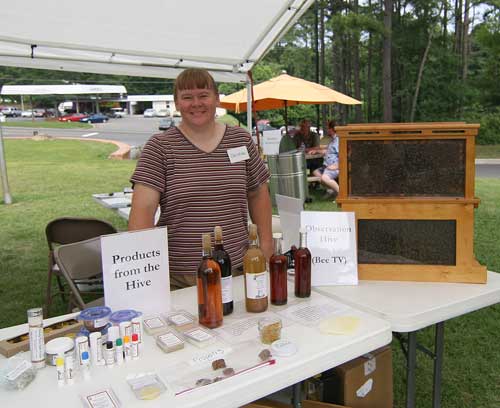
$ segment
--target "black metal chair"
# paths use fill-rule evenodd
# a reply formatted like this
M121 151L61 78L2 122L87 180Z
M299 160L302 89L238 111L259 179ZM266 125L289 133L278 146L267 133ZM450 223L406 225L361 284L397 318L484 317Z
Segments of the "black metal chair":
M66 291L61 278L61 271L55 260L54 254L55 250L58 246L73 243L108 234L116 233L117 231L112 225L105 221L93 218L64 217L55 219L48 223L46 227L46 236L49 249L48 260L48 280L44 312L45 317L49 316L50 309L52 302L54 296L60 295L63 301L66 302L65 295L70 295L71 289ZM52 294L52 280L55 275L58 287L58 292Z
M88 307L103 305L103 297L87 302L83 299L80 287L82 283L89 285L96 284L102 289L102 267L100 237L90 239L60 246L55 249L54 257L59 268L61 275L65 280L70 290L68 302L68 312L73 311L75 307L82 310ZM102 295L102 290L97 291L92 291L86 290L85 294L97 294Z

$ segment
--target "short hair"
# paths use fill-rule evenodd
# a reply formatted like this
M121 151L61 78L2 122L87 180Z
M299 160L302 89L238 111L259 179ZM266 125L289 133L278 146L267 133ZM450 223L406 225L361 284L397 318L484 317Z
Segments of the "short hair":
M327 128L334 129L336 125L336 121L334 120L330 120L327 125L329 127Z
M174 85L174 100L176 100L178 96L178 92L181 90L194 89L212 89L218 96L218 89L216 84L211 74L207 70L203 69L194 68L190 68L183 71L176 79Z

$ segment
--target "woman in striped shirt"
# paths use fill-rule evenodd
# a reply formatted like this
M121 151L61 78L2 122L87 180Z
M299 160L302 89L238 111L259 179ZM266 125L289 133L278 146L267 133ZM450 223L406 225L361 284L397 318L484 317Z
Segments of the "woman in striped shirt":
M222 226L224 233L224 247L231 257L234 275L241 271L243 256L246 250L248 240L247 227L249 214L258 227L260 244L267 258L272 254L271 206L267 183L269 174L248 132L238 127L225 125L215 121L215 111L219 101L217 86L209 73L200 69L187 69L180 74L175 83L174 96L176 108L181 113L182 121L178 127L173 127L162 133L154 135L145 145L131 180L134 186L134 192L129 222L129 231L153 227L156 208L160 206L161 213L157 226L167 226L168 234L171 289L196 285L196 273L201 254L201 233L211 233L216 225Z

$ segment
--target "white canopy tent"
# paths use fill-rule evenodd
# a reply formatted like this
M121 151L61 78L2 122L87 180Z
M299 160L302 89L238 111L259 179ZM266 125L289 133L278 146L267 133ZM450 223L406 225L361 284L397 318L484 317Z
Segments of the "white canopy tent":
M212 1L190 0L144 0L140 2L129 0L118 2L95 0L86 0L83 8L65 0L54 0L47 2L36 0L22 0L0 8L0 65L30 68L164 78L175 78L184 68L197 67L208 69L218 82L245 82L249 85L246 74L293 25L315 0L220 0ZM5 197L6 174L3 153L3 141L0 139L0 170L4 184ZM248 122L251 129L251 112L248 111Z
M100 85L78 84L73 85L5 85L1 88L0 95L47 95L51 94L56 95L66 95L89 94L124 94L128 93L125 87L121 85Z

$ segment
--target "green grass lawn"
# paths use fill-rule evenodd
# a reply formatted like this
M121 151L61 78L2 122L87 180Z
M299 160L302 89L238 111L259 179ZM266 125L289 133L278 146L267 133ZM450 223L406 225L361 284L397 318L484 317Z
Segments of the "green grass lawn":
M46 224L55 217L68 216L95 217L107 220L121 230L127 229L125 221L93 201L91 193L119 191L129 185L128 180L136 163L132 161L113 161L105 158L116 148L112 145L85 141L55 140L38 141L9 139L4 141L11 192L14 202L11 206L0 204L0 246L2 250L0 257L0 328L26 322L26 309L43 305L47 272L47 247L44 231ZM441 408L500 408L500 343L497 338L500 331L500 304L448 321L445 326L445 342ZM476 183L476 195L483 200L476 211L475 248L477 259L491 270L500 271L500 179L478 179ZM432 360L419 352L417 363L417 408L431 408ZM393 341L395 408L405 407L405 360L398 343ZM323 191L313 191L314 201L306 207L311 210L337 210L336 205L329 200L322 200ZM419 332L418 341L429 347L433 345L434 331L430 328ZM63 313L66 309L57 301L52 310L54 314Z
M86 129L93 128L91 124L80 122L60 122L56 120L44 121L35 121L27 120L25 121L7 121L1 125L7 127L20 127L43 128L49 128L68 129L77 128Z

